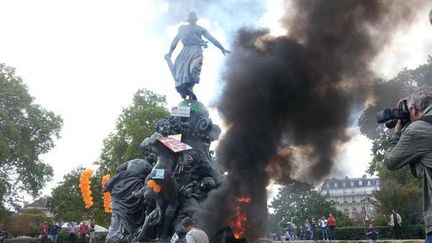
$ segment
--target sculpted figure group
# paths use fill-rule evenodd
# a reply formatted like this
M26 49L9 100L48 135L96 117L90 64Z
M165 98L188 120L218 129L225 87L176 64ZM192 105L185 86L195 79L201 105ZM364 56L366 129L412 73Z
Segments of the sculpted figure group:
M208 115L207 109L198 101L183 101L179 106L190 107L190 117L171 116L161 120L157 124L155 133L143 141L140 147L144 154L143 158L129 161L118 167L117 172L106 184L105 190L112 193L112 219L106 242L145 242L154 241L165 242L170 240L174 234L182 240L185 234L180 222L186 217L191 217L201 207L201 203L206 199L208 192L217 187L221 184L221 176L211 156L209 149L210 143L218 138L220 133L220 128L212 122ZM165 140L173 142L176 146L183 145L183 150L176 152ZM171 140L168 136L181 134L181 140Z

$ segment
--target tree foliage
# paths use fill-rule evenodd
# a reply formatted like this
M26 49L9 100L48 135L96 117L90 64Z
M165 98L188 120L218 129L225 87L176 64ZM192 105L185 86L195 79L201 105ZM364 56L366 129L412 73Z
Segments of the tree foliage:
M409 166L403 168L395 171L388 171L383 164L384 154L389 145L388 136L393 132L376 123L375 114L382 109L394 107L401 98L408 97L413 91L419 87L432 85L432 57L429 57L427 63L411 70L407 69L402 70L396 77L388 81L380 83L375 90L375 103L367 108L363 113L359 121L360 128L361 132L373 140L372 153L372 159L369 165L368 173L378 175L381 182L381 190L374 193L375 201L374 203L377 208L377 223L384 224L388 223L390 213L393 209L399 212L404 220L408 224L414 224L422 221L421 206L421 182L412 175Z
M79 187L79 181L80 175L84 170L84 168L80 167L73 170L69 173L64 176L62 182L56 187L52 190L51 197L47 198L47 203L50 210L53 213L56 220L68 222L79 222L84 219L85 215L84 205Z
M165 97L146 90L138 90L133 97L133 104L129 107L124 109L117 122L115 131L108 136L104 141L104 146L99 160L96 164L100 165L100 170L104 173L112 173L118 165L129 160L142 157L142 153L139 149L139 144L147 137L155 132L155 125L157 121L169 115L168 110L167 112Z
M10 223L7 228L8 228L8 233L12 236L28 236L35 237L39 236L40 232L40 228L43 223L48 222L49 218L41 211L37 209L33 209L31 210L27 210L19 214L15 214L11 216Z
M16 203L17 199L22 192L27 192L35 197L49 179L50 180L53 172L51 166L42 162L39 157L54 147L54 138L58 138L62 123L62 119L53 113L34 103L34 98L30 96L26 87L20 77L16 76L14 69L3 64L0 64L0 209L6 205L15 207L19 207Z
M326 201L326 198L313 189L311 185L303 183L293 183L281 188L277 196L271 203L270 207L274 209L274 212L272 216L273 226L274 227L278 226L282 228L287 228L288 224L303 225L305 221L314 218L316 219L322 216L328 216L331 212L336 218L339 226L345 226L350 224L349 218L336 209L334 201Z

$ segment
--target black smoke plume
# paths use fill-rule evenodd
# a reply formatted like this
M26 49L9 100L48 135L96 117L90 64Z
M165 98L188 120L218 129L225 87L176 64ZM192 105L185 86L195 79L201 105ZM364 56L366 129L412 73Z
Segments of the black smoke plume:
M271 37L266 30L241 29L238 33L233 48L233 53L228 60L223 93L217 107L229 128L218 146L217 159L228 172L225 182L220 189L211 193L207 201L206 210L198 214L201 225L210 235L229 224L233 217L232 210L236 197L247 196L252 198L252 203L246 210L248 221L246 236L251 242L263 235L267 223L266 188L272 176L277 176L280 181L289 181L293 179L310 182L317 182L327 175L334 166L334 156L338 147L349 139L346 131L351 110L363 106L371 88L378 80L368 66L396 32L411 18L415 1L397 1L360 0L296 0L287 2L287 13L283 20L284 25L288 32L287 36ZM290 171L300 167L308 168L295 178L291 178L295 171ZM283 173L271 173L278 170L288 170Z

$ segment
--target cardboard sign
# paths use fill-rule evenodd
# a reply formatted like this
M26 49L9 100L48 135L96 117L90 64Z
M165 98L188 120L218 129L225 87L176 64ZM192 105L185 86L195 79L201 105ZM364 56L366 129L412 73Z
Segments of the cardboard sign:
M182 151L192 149L190 146L176 139L170 138L168 137L158 136L157 139L172 151L176 153Z
M186 106L177 106L172 108L170 113L172 116L181 117L190 117L190 113L191 111L190 107Z

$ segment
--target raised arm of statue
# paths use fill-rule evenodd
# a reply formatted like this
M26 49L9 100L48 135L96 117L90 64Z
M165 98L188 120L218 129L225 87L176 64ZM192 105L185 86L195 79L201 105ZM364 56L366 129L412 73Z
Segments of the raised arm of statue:
M208 31L204 29L203 34L203 36L217 47L221 50L224 55L226 54L230 54L232 52L228 50L227 50L221 45L219 41L214 38Z
M179 28L179 31L173 40L171 44L170 49L168 53L168 54L165 55L165 58L171 58L171 56L177 45L181 38L180 37L181 31Z

